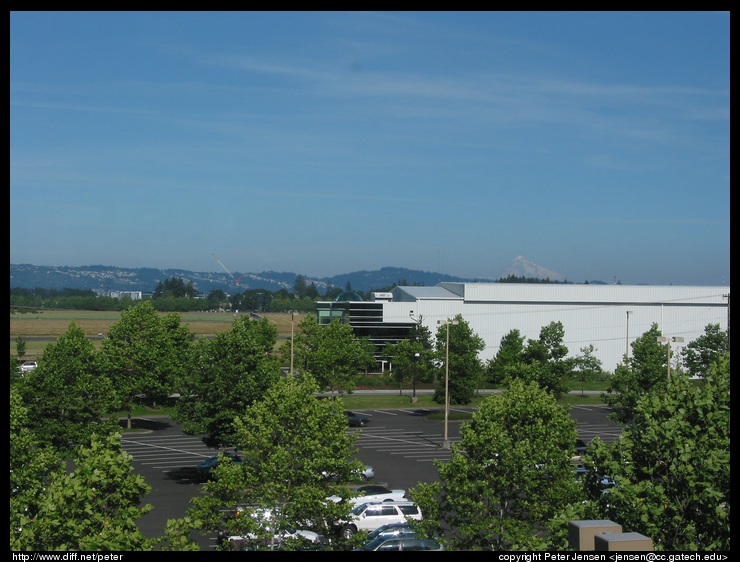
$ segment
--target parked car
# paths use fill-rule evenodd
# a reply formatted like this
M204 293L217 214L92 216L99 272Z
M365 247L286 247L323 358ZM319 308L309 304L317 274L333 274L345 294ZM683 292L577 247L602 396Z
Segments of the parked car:
M367 481L372 479L375 477L375 473L373 467L369 466L370 465L365 465L364 469L360 472L360 479Z
M350 411L345 411L348 423L350 427L363 427L370 422L369 418L363 416L354 412Z
M291 527L286 527L282 531L276 532L272 538L259 538L255 535L251 534L244 536L238 536L234 535L226 537L219 535L218 540L224 550L238 551L261 550L277 550L281 548L286 541L301 541L295 544L303 545L302 549L311 550L316 549L321 544L320 535L312 531L306 530L298 530Z
M587 449L587 445L584 440L580 439L576 439L575 449L576 453L576 455L581 456L585 455Z
M357 479L367 481L375 478L375 473L373 467L366 464L363 470L357 475ZM326 472L322 472L322 476L327 479L337 480L337 476Z
M400 489L390 489L382 485L362 485L353 490L360 494L355 497L345 500L353 504L362 503L366 503L372 501L402 501L406 500L406 490ZM343 501L341 497L337 495L327 497L327 499L335 502Z
M237 507L233 517L242 517L248 514L257 520L268 533L273 532L273 537L259 537L255 534L236 535L226 536L221 532L218 533L218 540L224 550L279 550L286 541L299 541L294 544L302 550L316 550L322 542L319 534L311 530L299 529L290 524L284 523L277 525L274 520L274 510L260 507Z
M391 538L403 536L415 536L416 534L407 521L400 523L392 523L381 526L374 530L369 532L368 537L368 542L380 536L384 538Z
M599 479L599 486L602 490L604 492L613 487L615 484L614 480L610 476L602 475ZM580 464L574 467L574 473L576 481L580 481L586 475L588 471L584 465Z
M415 536L385 537L380 536L366 543L361 547L353 549L353 551L398 551L402 550L415 551L440 551L444 550L443 544L434 539L422 539Z
M35 361L26 361L21 364L20 368L22 373L25 373L30 372L36 368L37 366L37 362Z
M584 440L580 439L576 439L575 446L575 454L572 458L572 462L576 463L580 462L582 458L586 455L587 449L587 445Z
M196 470L201 477L206 478L210 476L212 471L219 463L222 456L229 458L233 462L238 464L243 462L242 457L236 453L228 452L229 453L224 453L208 458L204 460L196 466Z
M342 538L349 539L360 530L372 531L386 524L405 522L409 519L423 520L420 507L414 503L409 501L402 502L385 502L359 503L351 510L347 520L337 520L332 523L332 528L341 534Z

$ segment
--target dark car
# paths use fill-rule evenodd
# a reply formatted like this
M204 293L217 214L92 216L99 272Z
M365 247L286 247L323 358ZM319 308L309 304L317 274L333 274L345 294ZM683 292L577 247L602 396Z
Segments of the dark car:
M378 537L358 548L352 549L355 551L399 551L403 550L414 551L441 551L445 549L442 544L436 540L432 539L422 539L415 536L404 536L400 537L392 537L386 538L382 537Z
M345 411L345 416L346 414L349 426L354 427L363 427L371 421L369 419L354 412L350 411Z
M206 459L197 465L196 469L199 475L204 478L209 477L213 469L219 464L221 456L229 458L233 462L238 464L243 462L242 457L235 453L223 453L220 455L214 456Z
M400 523L392 523L384 525L370 532L367 536L368 542L380 536L387 538L391 538L403 536L415 536L415 531L410 526L408 522L404 522Z
M585 442L581 439L576 439L575 449L576 453L576 456L583 456L586 454L587 446Z

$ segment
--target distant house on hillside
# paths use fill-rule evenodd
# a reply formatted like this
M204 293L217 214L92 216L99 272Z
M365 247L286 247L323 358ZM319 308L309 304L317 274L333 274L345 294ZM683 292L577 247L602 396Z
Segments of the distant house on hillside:
M142 291L110 291L109 297L114 298L130 298L133 300L142 300Z

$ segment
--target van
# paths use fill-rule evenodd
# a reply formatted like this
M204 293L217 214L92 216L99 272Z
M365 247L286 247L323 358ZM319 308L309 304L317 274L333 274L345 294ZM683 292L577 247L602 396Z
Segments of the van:
M422 515L420 507L411 501L395 501L393 502L370 502L357 504L350 512L348 520L342 521L334 521L332 526L343 538L348 539L360 530L372 531L384 525L405 522L409 519L422 520Z

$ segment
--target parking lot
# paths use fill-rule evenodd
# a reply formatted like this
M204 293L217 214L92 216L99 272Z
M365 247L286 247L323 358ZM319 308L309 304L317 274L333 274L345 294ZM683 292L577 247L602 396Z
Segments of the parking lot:
M149 537L162 536L167 520L184 517L190 505L190 499L201 492L203 484L196 471L197 463L217 453L204 445L199 436L186 436L175 422L165 417L135 418L132 426L140 432L126 433L122 439L123 448L134 458L134 470L143 476L152 489L144 499L144 503L152 503L154 510L139 520L139 528ZM357 442L358 451L357 458L375 469L376 479L392 488L410 489L421 482L434 482L439 478L434 460L448 460L451 452L443 447L444 421L428 419L433 410L408 408L399 410L363 410L362 414L371 420L364 428L352 428L347 431L362 431ZM606 406L573 407L572 414L577 423L578 436L589 443L596 435L608 442L619 437L620 427L607 419L608 410ZM450 420L448 424L448 437L451 443L459 442L459 429L462 422ZM215 536L196 537L203 550L215 548ZM472 409L452 407L451 411Z

